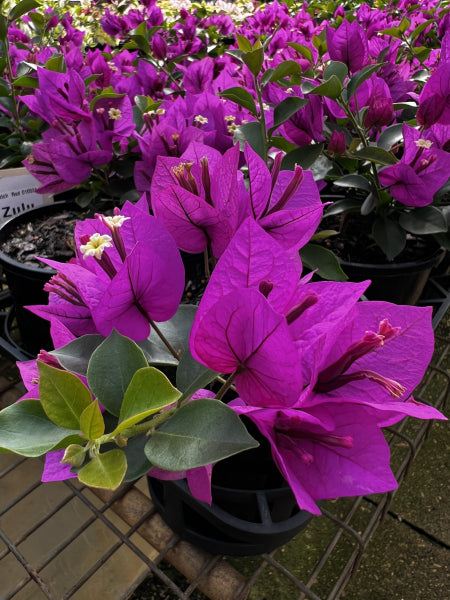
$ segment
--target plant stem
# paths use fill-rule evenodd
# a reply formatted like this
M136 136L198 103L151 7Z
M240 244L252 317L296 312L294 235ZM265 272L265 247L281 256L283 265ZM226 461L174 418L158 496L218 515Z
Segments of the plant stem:
M225 381L220 389L216 395L216 399L221 400L227 391L229 390L233 383L235 378L238 373L237 369L235 372L231 374L229 378Z
M164 422L169 418L177 411L175 407L166 410L149 421L145 421L145 422L134 425L122 431L118 434L126 438L134 437L143 433L146 433L151 431Z
M268 151L268 144L266 124L262 99L261 88L259 84L258 79L256 75L254 75L254 80L258 101L260 115L259 116L259 121L261 126L263 138L263 158L267 165Z
M174 358L178 360L179 362L180 358L179 354L173 347L161 331L153 320L148 317L151 326L155 331L167 348Z

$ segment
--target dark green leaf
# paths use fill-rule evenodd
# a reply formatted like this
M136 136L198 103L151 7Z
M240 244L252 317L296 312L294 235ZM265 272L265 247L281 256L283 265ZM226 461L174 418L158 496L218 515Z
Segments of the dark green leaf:
M144 434L131 438L129 438L126 446L122 449L125 454L127 462L127 470L124 479L125 482L134 481L138 479L147 473L151 469L152 465L145 456L144 448L149 438Z
M357 90L362 83L366 80L385 63L379 63L377 64L369 65L363 68L351 78L347 86L347 96L348 102Z
M252 149L260 155L258 156L264 157L265 153L264 136L261 125L258 121L253 121L239 126L234 133L234 140L241 142L241 149L243 149L244 143L248 142Z
M294 49L305 58L306 58L312 65L314 61L312 52L310 48L301 44L299 44L294 42L291 42L286 44Z
M399 123L391 126L382 131L378 139L377 146L385 151L389 151L394 145L403 140L403 134L402 132L403 128L403 124Z
M150 55L151 53L151 49L149 43L146 38L142 35L129 35L130 39L136 44L137 48L138 48L143 51L146 55Z
M413 30L410 35L409 38L411 45L420 35L427 27L436 21L437 20L433 18L418 24L416 23Z
M291 96L286 98L277 105L274 109L274 116L273 125L268 132L269 136L281 125L285 122L295 114L308 103L308 98L304 99L299 97Z
M375 210L379 203L379 199L375 194L371 193L369 193L367 197L364 200L361 207L361 215L366 216L368 215Z
M123 451L119 449L115 449L99 455L95 457L78 472L78 478L80 482L91 487L109 489L114 490L120 485L125 475L127 468L127 464L126 457Z
M370 146L353 152L352 155L353 157L364 160L368 160L385 166L389 165L393 165L397 163L398 159L391 153L378 147Z
M35 0L21 0L10 12L9 16L11 20L17 20L30 11L40 6L40 3Z
M256 76L260 73L264 60L264 49L261 47L248 52L244 52L241 57L243 61L247 66L253 75Z
M49 420L39 400L24 399L0 411L0 448L25 456L32 457L41 456L54 448L65 439L80 433L76 430L70 430L60 427Z
M308 92L310 94L320 95L331 99L335 99L339 97L343 88L342 87L342 83L336 75L332 75L329 79L325 81L321 84L319 86L315 87Z
M106 338L98 334L89 334L76 339L61 347L50 352L58 361L64 369L83 376L87 376L87 369L89 361L93 352Z
M158 328L174 349L181 357L185 351L189 351L189 338L193 321L197 311L197 307L193 305L185 305L181 304L175 315L169 320L162 323L157 323ZM178 365L178 360L172 355L156 333L153 331L148 339L138 343L139 346L143 351L149 363L156 365Z
M254 100L250 93L246 89L239 87L234 87L223 91L219 93L219 96L226 98L234 102L250 111L255 117L257 113L256 105Z
M406 231L396 222L391 219L378 217L374 222L372 230L372 234L376 242L391 262L404 248L406 244Z
M185 470L210 464L238 453L244 450L257 447L258 443L251 437L240 419L233 410L220 401L213 399L199 399L188 403L180 409L156 431L152 435L145 447L145 453L149 461L156 466L171 471Z
M325 69L323 74L323 78L326 82L331 76L335 76L339 79L341 83L343 83L348 74L348 68L346 64L338 61L331 61Z
M281 136L273 136L275 137L271 137L270 142L271 146L272 146L281 150L282 150L287 153L291 152L291 151L296 149L297 147L296 145L290 142L283 137Z
M0 14L0 40L6 40L7 36L8 28L8 21L6 16Z
M284 170L294 170L296 163L305 169L309 169L319 157L323 149L323 144L310 144L312 145L297 148L297 149L290 152L283 158L281 168Z
M93 111L94 107L95 107L96 103L102 99L109 98L121 98L125 96L127 94L123 93L117 93L113 91L108 91L113 89L111 88L107 88L107 89L103 91L92 99L89 106L90 106L90 110Z
M338 179L333 182L337 187L352 188L361 189L370 192L371 188L370 182L366 178L361 175L355 174L349 174L342 177Z
M286 77L290 76L294 74L302 74L301 66L296 62L292 60L287 60L278 64L273 73L270 79L271 82L274 82Z
M39 88L39 83L37 78L31 76L26 75L19 77L12 82L12 85L15 87L38 88Z
M349 198L345 198L345 199L334 201L332 205L325 208L324 217L327 217L342 214L346 212L359 212L361 207L361 202L357 199Z
M183 399L191 397L193 393L199 389L204 388L215 379L218 373L209 369L195 360L189 352L185 352L182 356L177 370L176 379L177 388L183 392Z
M115 416L119 416L124 395L135 373L139 369L147 366L147 361L141 349L131 340L121 335L115 329L94 351L88 364L87 375L89 387L103 406Z
M75 430L80 429L80 417L85 408L91 404L92 400L91 395L88 389L77 376L71 373L48 365L39 361L37 363L39 371L39 394L42 406L50 419L56 424L62 427Z
M317 244L308 243L300 250L300 256L303 264L312 270L317 270L318 275L324 279L335 281L346 281L348 278L343 271L337 258L331 251Z
M417 207L406 213L402 213L399 218L399 222L402 228L410 233L418 235L423 235L441 233L446 232L448 228L446 220L441 210L434 206Z

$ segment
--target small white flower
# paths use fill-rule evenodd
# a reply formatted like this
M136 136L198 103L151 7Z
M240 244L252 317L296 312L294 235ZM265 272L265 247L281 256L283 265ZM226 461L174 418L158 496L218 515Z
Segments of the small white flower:
M420 147L418 148L423 148L428 149L432 146L433 142L430 140L426 140L421 138L416 141L415 142L416 146Z
M205 117L201 115L197 115L194 117L194 121L201 124L206 124L208 123L208 119Z
M120 109L111 107L108 111L108 115L110 119L114 120L118 120L122 118L122 113Z
M122 226L125 221L130 219L130 217L128 217L118 214L119 215L109 216L103 216L102 219L109 227L114 228L112 227L118 228Z
M94 233L90 238L87 244L80 245L80 250L83 255L84 260L85 259L90 256L100 259L104 249L108 247L112 247L112 240L111 236L107 235L102 235L99 233Z

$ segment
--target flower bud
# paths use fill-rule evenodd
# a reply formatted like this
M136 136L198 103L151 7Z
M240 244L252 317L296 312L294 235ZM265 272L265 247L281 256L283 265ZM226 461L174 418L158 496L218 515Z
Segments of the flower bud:
M151 44L151 48L152 52L157 59L161 60L165 60L167 53L167 44L164 38L160 34L156 34L152 37Z
M328 146L328 152L337 155L341 155L345 154L346 150L346 142L344 133L336 130L332 134Z

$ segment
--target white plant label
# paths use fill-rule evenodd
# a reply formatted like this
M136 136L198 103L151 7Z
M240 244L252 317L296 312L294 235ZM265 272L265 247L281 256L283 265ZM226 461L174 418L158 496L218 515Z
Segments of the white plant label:
M16 215L41 205L51 203L53 199L52 195L48 194L44 195L39 194L35 191L40 185L36 178L32 175L24 168L13 168L11 169L0 170L0 224L7 221Z

